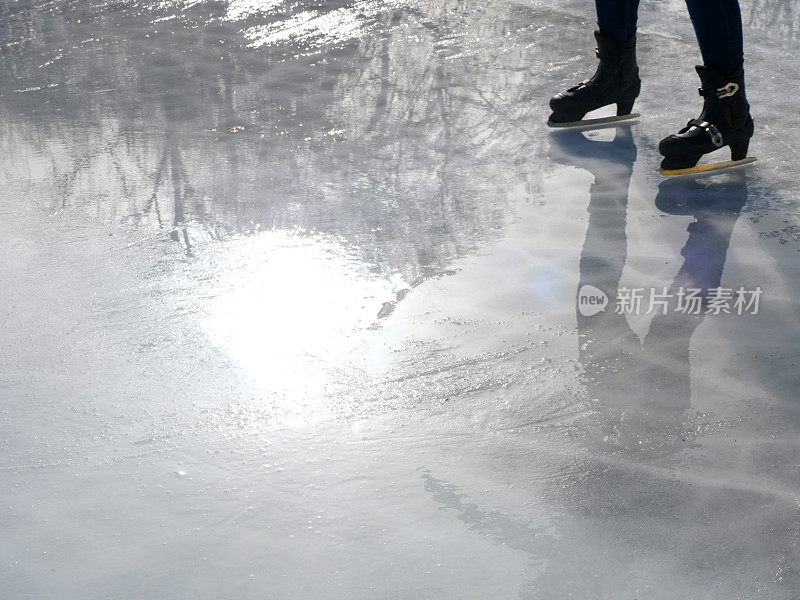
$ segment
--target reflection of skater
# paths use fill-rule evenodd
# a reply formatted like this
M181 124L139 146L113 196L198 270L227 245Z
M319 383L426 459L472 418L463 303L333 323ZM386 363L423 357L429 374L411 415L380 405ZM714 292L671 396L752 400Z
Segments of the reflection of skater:
M622 273L627 260L626 218L630 179L637 153L628 127L619 126L612 142L595 141L576 131L550 137L550 159L556 162L585 169L594 175L588 208L588 227L580 258L578 291L585 285L596 287L608 296L610 308L587 317L576 311L580 359L585 382L595 398L616 443L647 450L640 440L647 440L663 449L676 442L690 399L690 344L693 333L705 318L705 312L687 313L677 310L676 303L680 290L699 289L704 308L712 290L720 285L729 243L734 226L747 199L746 179L742 176L733 178L725 185L704 186L693 179L666 180L660 184L655 206L667 214L693 216L695 220L688 226L688 238L682 250L683 263L668 290L669 307L653 317L647 335L641 341L631 327L626 316L615 310Z
M686 127L661 141L659 149L664 157L661 166L665 174L708 170L709 166L695 167L702 156L725 146L730 146L732 161L744 160L754 128L745 93L743 61L742 25L738 0L686 0L705 65L696 67L701 83L700 94L704 99L703 110L698 118L690 120ZM616 104L618 117L604 119L608 121L635 117L631 111L640 91L640 82L636 56L636 29L638 0L596 0L599 31L595 32L599 65L593 77L553 97L549 103L553 111L549 123L554 126L584 125L590 122L583 120L586 113L606 105ZM732 165L726 162L713 164L715 168Z

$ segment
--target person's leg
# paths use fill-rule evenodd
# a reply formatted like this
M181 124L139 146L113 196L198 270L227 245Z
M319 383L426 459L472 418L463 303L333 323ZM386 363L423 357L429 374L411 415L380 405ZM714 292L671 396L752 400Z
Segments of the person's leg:
M696 66L701 82L700 94L704 99L702 112L698 118L692 120L677 133L660 140L659 151L664 157L661 165L662 173L669 175L745 164L756 159L746 157L750 139L754 133L754 124L746 96L743 62L742 25L738 0L686 0L703 58L704 66ZM696 167L701 157L725 146L730 147L731 161L721 161L715 164Z
M595 0L598 26L600 32L614 37L618 43L622 44L636 32L638 7L639 0Z
M634 103L640 92L641 84L636 58L636 19L639 0L596 0L599 31L595 31L596 53L599 63L595 74L590 78L554 96L550 101L552 112L547 124L554 127L580 126L637 118L638 114L632 112ZM616 105L616 116L585 119L587 113L609 105Z
M737 70L743 63L743 42L741 14L738 0L686 0L687 7L692 21L705 66L725 74L730 74Z

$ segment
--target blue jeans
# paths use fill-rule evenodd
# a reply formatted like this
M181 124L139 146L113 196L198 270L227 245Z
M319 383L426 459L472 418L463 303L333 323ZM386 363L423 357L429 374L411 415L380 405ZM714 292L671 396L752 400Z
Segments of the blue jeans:
M738 0L685 0L702 54L704 65L728 75L738 69L743 62L742 22ZM621 43L628 39L636 30L638 6L640 0L595 0L597 13L599 30L614 37Z

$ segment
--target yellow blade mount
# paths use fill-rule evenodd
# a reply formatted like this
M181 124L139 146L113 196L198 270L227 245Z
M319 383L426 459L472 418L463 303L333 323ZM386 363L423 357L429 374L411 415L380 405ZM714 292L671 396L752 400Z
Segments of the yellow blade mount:
M674 176L695 174L699 174L717 170L733 168L755 162L757 159L754 157L747 157L740 160L731 160L707 164L699 165L685 169L669 170L661 168L660 173L666 176Z

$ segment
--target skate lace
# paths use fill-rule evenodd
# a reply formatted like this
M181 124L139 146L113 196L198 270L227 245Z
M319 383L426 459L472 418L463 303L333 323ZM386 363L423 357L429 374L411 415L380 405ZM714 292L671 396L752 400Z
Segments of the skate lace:
M572 87L567 90L569 92L574 92L584 87L586 87L591 83L591 79L587 79L583 81Z

